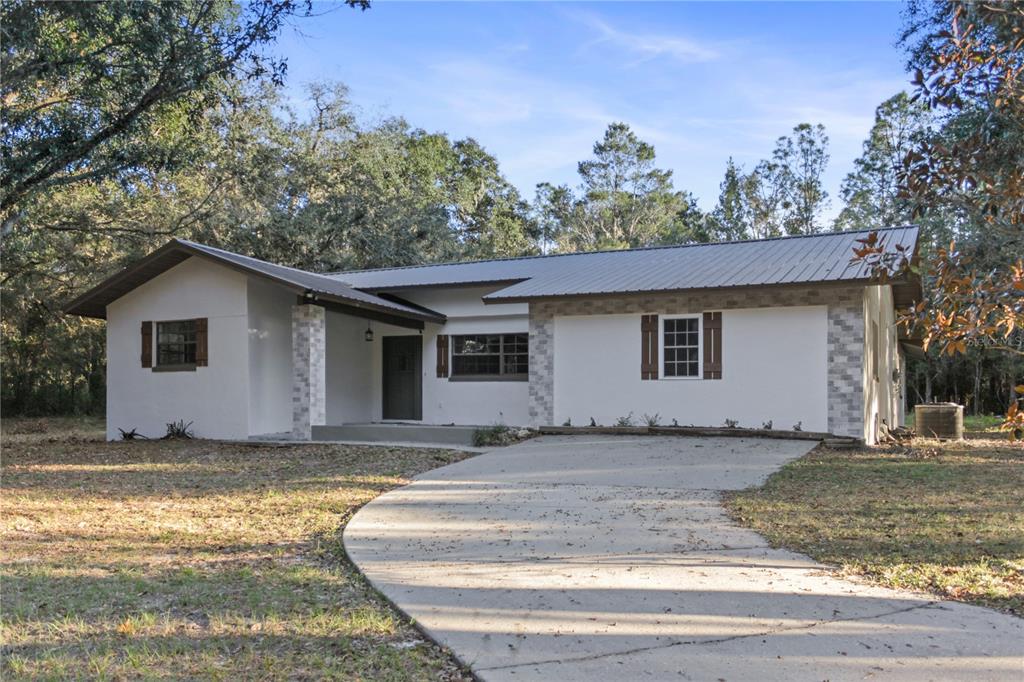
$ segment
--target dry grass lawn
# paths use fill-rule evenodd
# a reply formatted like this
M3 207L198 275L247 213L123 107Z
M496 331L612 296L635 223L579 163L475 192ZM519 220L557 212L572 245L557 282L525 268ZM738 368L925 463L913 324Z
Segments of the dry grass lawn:
M340 534L348 518L369 499L406 482L411 475L464 458L456 451L317 445L262 447L197 441L103 442L100 423L84 421L4 421L0 510L2 590L2 678L129 678L298 679L320 677L374 680L469 679L447 652L428 642L365 583L344 557Z
M762 487L734 493L728 501L735 518L765 535L774 545L793 549L882 585L926 591L945 598L987 606L1024 617L1024 450L993 433L980 433L961 443L918 441L911 447L864 448L856 451L835 451L820 447L774 474Z

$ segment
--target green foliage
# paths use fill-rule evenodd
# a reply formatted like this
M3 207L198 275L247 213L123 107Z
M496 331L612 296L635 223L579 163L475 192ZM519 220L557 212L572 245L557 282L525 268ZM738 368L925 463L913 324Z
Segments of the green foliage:
M1 22L4 48L0 63L0 98L2 102L4 166L0 181L3 192L0 209L5 211L47 189L85 181L119 178L126 170L170 168L192 162L197 149L189 136L193 125L217 95L220 80L230 78L264 78L280 83L286 65L268 55L264 47L273 41L286 18L309 11L294 0L250 0L240 3L218 0L184 3L132 2L121 0L99 3L63 3L22 1L3 2ZM350 0L349 5L369 6Z
M794 128L792 136L780 138L773 156L775 161L783 170L786 200L784 204L785 214L783 225L787 234L809 234L822 231L821 214L828 205L828 196L822 184L822 177L829 162L828 141L824 126L801 123Z
M785 234L809 234L819 232L823 228L821 214L828 205L828 197L821 181L829 160L827 135L823 126L801 123L794 128L791 136L780 137L770 158L759 161L749 173L745 173L729 158L718 203L706 220L706 232L709 239L725 241L739 239L776 237Z
M745 201L742 171L730 157L727 162L725 176L720 186L719 200L715 208L708 216L709 241L731 241L747 238L750 227L749 204Z
M595 143L593 158L579 163L578 168L581 184L576 192L565 186L539 185L535 205L538 215L539 230L546 241L555 243L564 251L582 251L629 248L669 242L693 241L693 225L701 220L692 195L674 190L671 171L660 169L655 165L654 147L643 141L624 123L611 123L601 140Z
M500 445L509 428L504 425L491 425L493 426L477 429L473 434L473 445L476 447L485 447L489 446Z
M863 147L862 155L854 161L854 168L841 183L840 195L845 205L833 225L836 230L875 228L910 223L913 217L910 202L900 194L899 174L904 159L911 149L929 134L930 118L926 108L902 91L880 104L875 113L875 122Z
M510 444L516 441L517 437L510 427L500 424L496 424L491 426L478 429L473 432L473 445L476 447L483 447L502 446Z
M495 159L473 140L450 140L446 135L415 129L399 118L366 127L358 122L342 85L315 84L309 88L310 114L301 117L283 102L272 83L225 83L214 105L191 124L190 140L197 158L189 167L124 170L119 178L79 182L38 192L8 224L0 273L3 289L2 406L7 414L100 413L104 405L104 324L60 314L60 305L173 236L192 239L284 264L315 270L400 265L458 258L519 255L533 252L536 235L527 205L501 174Z
M921 264L905 260L889 270L913 269L923 275L926 300L902 316L925 340L928 358L909 367L911 401L952 400L966 404L975 413L1017 404L1012 386L1024 375L1024 224L1024 155L1024 7L1018 3L910 2L903 41L910 54L910 69L915 71L913 97L897 96L880 106L875 126L853 174L844 182L844 197L850 202L840 219L842 225L856 219L868 226L912 219L924 229ZM878 258L874 248L866 260Z

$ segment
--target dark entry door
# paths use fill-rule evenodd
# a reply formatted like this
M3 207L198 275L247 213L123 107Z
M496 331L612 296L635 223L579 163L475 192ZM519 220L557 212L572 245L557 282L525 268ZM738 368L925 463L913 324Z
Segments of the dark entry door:
M383 418L418 420L422 419L422 338L418 336L386 336L382 338L383 346Z

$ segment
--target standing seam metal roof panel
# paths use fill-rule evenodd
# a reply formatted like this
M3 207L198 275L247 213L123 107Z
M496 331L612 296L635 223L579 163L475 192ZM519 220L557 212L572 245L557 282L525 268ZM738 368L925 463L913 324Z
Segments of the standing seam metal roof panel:
M873 230L805 235L756 240L544 256L337 273L328 276L358 288L373 291L419 287L466 285L477 283L509 283L505 287L484 297L488 301L567 295L602 294L817 282L866 280L870 273L864 264L850 264L857 241ZM914 251L919 230L914 226L874 229L887 239L890 249L899 243Z

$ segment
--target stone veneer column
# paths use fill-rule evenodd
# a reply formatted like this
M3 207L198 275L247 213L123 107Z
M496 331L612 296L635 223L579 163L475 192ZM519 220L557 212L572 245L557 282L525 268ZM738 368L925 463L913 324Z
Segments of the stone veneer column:
M326 340L325 309L321 306L310 304L300 304L292 307L292 395L293 417L292 437L307 440L312 439L312 426L325 424L326 418Z
M833 434L853 437L859 439L864 438L864 352L865 330L863 288L844 292L841 297L828 304L828 335L827 339L828 357L828 431Z
M554 418L554 316L544 308L544 304L536 304L530 303L529 308L529 415L530 425L535 427L552 425Z

